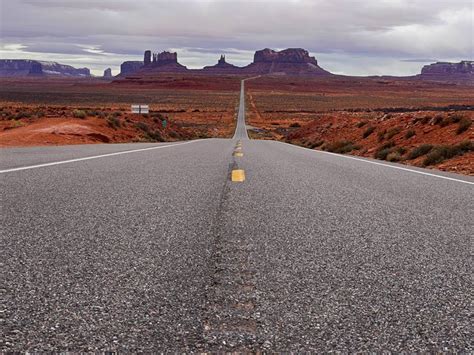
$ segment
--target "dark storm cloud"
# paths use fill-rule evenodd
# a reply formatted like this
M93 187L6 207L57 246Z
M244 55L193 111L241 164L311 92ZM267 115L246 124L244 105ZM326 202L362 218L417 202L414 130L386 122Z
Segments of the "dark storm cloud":
M133 56L140 57L144 49L175 49L180 51L180 59L185 64L198 66L213 63L220 52L233 54L237 62L250 61L254 50L269 47L278 49L290 47L303 47L320 57L338 65L337 71L358 70L354 65L359 58L367 58L367 63L379 63L375 59L405 63L399 68L415 68L413 62L401 62L402 59L414 60L418 58L465 59L472 57L473 45L472 2L468 0L363 0L288 0L284 1L206 0L168 1L148 0L0 0L2 45L10 45L9 51L2 51L0 55L13 55L12 45L22 45L20 53L49 53L76 56L86 55L115 63ZM379 66L360 68L359 72L377 72ZM113 54L124 57L115 58ZM387 64L390 69L395 67Z

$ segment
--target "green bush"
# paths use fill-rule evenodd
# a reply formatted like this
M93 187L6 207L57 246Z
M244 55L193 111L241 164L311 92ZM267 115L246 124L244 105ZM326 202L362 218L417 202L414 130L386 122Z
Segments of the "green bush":
M443 117L444 116L438 115L437 115L434 117L433 124L438 125L443 125L443 122L446 122Z
M469 141L465 141L456 145L448 146L447 145L439 146L434 147L427 155L423 162L423 166L427 166L440 163L445 160L452 158L456 156L460 156L470 151L474 151L474 143Z
M402 159L401 155L397 152L392 152L387 155L386 160L390 162L397 162L401 160Z
M160 131L156 130L157 131L148 132L146 135L149 140L154 141L162 142L165 141L165 140L162 135Z
M72 112L74 118L76 118L85 119L87 116L86 112L82 110L74 110L73 113Z
M391 148L385 148L383 149L377 150L374 154L374 156L376 159L385 160L387 159L387 157L391 152L392 151Z
M387 132L387 130L385 129L383 130L382 130L377 133L378 141L380 142L384 140L385 136L385 135Z
M354 143L350 141L342 140L340 141L332 142L325 145L324 145L323 149L329 152L339 153L342 154L350 152L353 150L357 150L360 149L360 146L354 145Z
M122 124L121 123L120 119L119 119L116 117L112 116L107 119L107 122L110 127L115 129L120 128Z
M472 124L472 120L471 120L467 118L463 118L459 121L458 126L458 127L456 130L456 134L458 135L464 132L469 129L469 128Z
M429 144L423 144L413 149L408 155L407 159L412 160L424 155L430 152L433 147L433 145Z
M401 132L401 129L398 127L394 127L396 128L390 128L392 129L388 130L385 136L386 139L391 139L397 134Z
M15 117L15 119L29 118L32 116L29 113L25 112L22 111L22 112L17 113Z
M315 149L313 148L319 147L324 144L324 141L322 140L317 140L317 141L309 143L308 146L311 149Z
M138 122L135 124L136 128L137 128L146 133L149 133L150 132L150 128L149 127L146 123L142 122Z
M408 139L414 136L417 133L413 130L408 130L405 135L405 139Z
M364 132L362 136L363 136L364 139L368 137L375 131L375 127L371 126L369 126Z

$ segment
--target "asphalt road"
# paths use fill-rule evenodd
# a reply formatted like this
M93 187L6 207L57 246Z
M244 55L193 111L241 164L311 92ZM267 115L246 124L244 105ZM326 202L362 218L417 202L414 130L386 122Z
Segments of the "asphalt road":
M1 351L212 351L223 350L318 351L449 351L472 352L472 253L474 178L461 176L309 150L279 142L247 140L242 99L235 139L217 139L169 144L140 144L8 149L0 150L2 297ZM230 176L233 169L245 170L245 182L232 182Z

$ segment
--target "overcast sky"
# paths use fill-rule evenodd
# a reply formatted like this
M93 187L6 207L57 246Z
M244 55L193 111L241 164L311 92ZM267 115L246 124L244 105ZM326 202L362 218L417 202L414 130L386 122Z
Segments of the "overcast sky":
M336 73L356 75L376 75L381 74L406 75L418 73L423 65L436 60L449 61L472 60L474 56L473 0L209 0L0 0L0 58L24 58L50 60L79 67L90 67L95 74L101 74L106 67L111 67L117 75L120 63L126 60L141 60L144 49L177 51L179 61L191 69L214 64L221 53L226 54L229 62L243 66L251 62L255 50L265 48L282 49L290 47L303 47L316 57L322 67Z

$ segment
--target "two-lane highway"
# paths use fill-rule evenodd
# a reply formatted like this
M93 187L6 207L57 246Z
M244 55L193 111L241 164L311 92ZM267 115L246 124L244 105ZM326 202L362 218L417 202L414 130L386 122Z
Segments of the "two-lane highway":
M116 351L211 351L216 350L327 351L451 351L472 352L471 259L474 202L472 178L309 150L279 142L247 140L244 93L243 85L235 138L164 144L142 144L2 149L0 161L3 319L1 348L5 351ZM245 171L244 182L232 182L232 170Z

